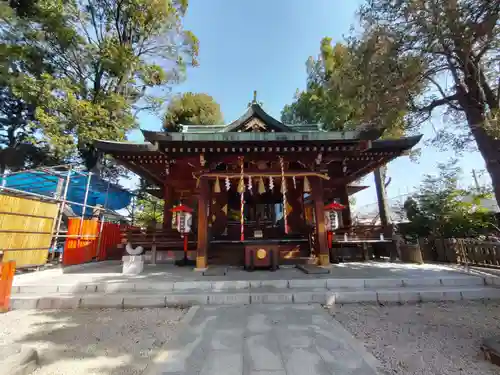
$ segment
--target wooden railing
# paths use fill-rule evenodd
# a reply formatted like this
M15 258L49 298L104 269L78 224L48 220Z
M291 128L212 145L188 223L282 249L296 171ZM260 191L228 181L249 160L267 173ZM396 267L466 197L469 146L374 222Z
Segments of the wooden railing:
M494 266L500 266L500 242L481 241L474 239L420 239L419 242L424 260L433 261L456 263L475 265Z
M344 228L340 228L335 231L335 237L341 240L346 234L349 239L371 240L379 239L382 233L384 238L388 240L392 238L392 227L390 226L385 227L380 225L352 225L354 226Z

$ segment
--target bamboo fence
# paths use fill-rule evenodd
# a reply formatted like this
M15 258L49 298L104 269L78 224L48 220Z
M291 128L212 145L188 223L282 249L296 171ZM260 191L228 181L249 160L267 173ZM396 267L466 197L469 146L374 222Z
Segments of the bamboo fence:
M7 262L12 260L16 262L16 268L41 265L46 263L49 249L51 244L52 235L54 227L54 221L58 213L58 203L42 201L37 199L21 197L0 193L0 250L4 251L3 261Z

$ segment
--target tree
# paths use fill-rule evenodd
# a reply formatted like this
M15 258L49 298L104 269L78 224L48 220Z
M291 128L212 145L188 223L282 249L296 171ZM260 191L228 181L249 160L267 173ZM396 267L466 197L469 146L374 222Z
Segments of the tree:
M491 177L497 202L500 202L500 149L497 137L500 132L499 119L500 82L499 77L500 55L500 2L485 0L425 0L421 1L405 0L396 1L388 0L366 0L360 11L361 18L365 33L384 36L402 59L412 58L420 62L421 73L415 82L405 83L409 98L413 103L411 111L416 121L421 122L429 118L432 112L438 108L443 108L449 116L458 125L454 133L448 128L438 133L436 144L456 146L460 150L471 141L475 141L478 149L485 161L487 170ZM415 84L424 87L423 95L411 95L411 91ZM389 84L380 87L386 90L392 90ZM399 61L394 69L399 69Z
M82 0L58 1L34 0L29 8L22 2L10 2L21 6L14 8L16 15L3 4L0 13L3 17L1 30L2 50L8 53L21 45L39 52L43 63L51 68L37 74L19 63L18 77L9 87L16 98L34 107L34 118L29 124L39 131L50 147L51 152L57 159L67 161L83 160L89 168L94 166L97 159L92 144L95 139L123 140L129 130L135 127L137 112L144 110L158 110L166 96L169 85L182 79L187 64L197 65L198 41L193 34L182 29L182 20L187 9L187 0Z
M411 57L399 57L393 43L377 34L364 34L361 38L349 38L345 44L338 43L333 46L331 38L324 38L320 45L320 53L317 59L311 57L307 62L308 76L306 90L297 94L293 103L285 107L282 113L282 121L292 123L320 123L325 129L340 131L354 129L364 130L366 135L373 139L381 137L399 137L412 131L413 124L408 115L412 103L409 100L410 94L418 94L422 87L416 82L421 72L419 61ZM391 180L386 180L386 167L381 167L375 173L375 179L379 204L380 218L383 226L389 222L385 188Z
M148 194L140 194L137 198L135 205L136 212L134 214L134 225L138 225L140 226L147 227L151 225L155 225L163 222L163 213L164 201L157 198Z
M187 92L172 98L168 106L165 114L163 126L166 131L180 131L180 125L214 125L223 123L223 118L219 105L212 96L204 93L195 93Z
M13 170L35 166L42 163L49 164L53 162L48 156L47 145L35 138L36 128L30 125L34 118L35 104L27 102L14 94L13 90L22 72L28 71L32 74L39 77L47 68L43 58L43 52L34 46L22 45L17 28L12 28L12 32L5 31L2 36L4 37L4 43L0 44L0 175L4 173L6 169ZM0 4L0 16L4 23L15 24L18 16L22 18L29 14L35 16L34 10L31 3L27 2L11 2L12 8L4 4Z
M487 192L479 192L475 189L461 189L458 184L461 172L455 162L438 164L438 175L426 175L418 192L407 199L402 208L410 223L401 226L403 235L413 240L419 237L450 238L476 237L496 230L494 213L480 206L481 199L491 197ZM473 199L463 199L469 197Z
M148 190L151 186L145 179L140 179L138 188L132 198L130 205L126 208L132 225L137 225L142 227L146 227L163 222L164 201L148 193Z

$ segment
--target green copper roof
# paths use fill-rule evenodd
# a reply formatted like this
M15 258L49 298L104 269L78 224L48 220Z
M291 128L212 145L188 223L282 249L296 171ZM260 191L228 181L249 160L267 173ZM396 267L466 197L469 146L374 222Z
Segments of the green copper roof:
M284 124L266 113L258 103L253 102L242 116L228 125L181 125L181 133L214 133L237 132L252 119L256 118L262 121L267 127L267 132L315 132L322 131L322 127L318 124Z
M355 141L361 139L361 133L358 131L334 132L270 132L227 132L205 133L187 133L165 132L158 132L142 130L144 136L147 141L153 142L157 141L184 142L237 142L260 141L328 141Z

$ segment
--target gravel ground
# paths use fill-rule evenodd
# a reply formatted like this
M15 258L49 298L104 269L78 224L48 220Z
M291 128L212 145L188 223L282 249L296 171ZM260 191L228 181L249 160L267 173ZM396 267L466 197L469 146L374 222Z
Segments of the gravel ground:
M120 310L113 309L93 310L55 310L49 311L21 310L0 314L0 344L16 343L33 347L39 352L41 366L33 375L110 375L141 374L145 369L148 362L160 347L171 339L177 324L186 311L181 309L162 309Z
M368 305L341 305L330 310L333 316L339 321L373 353L380 361L386 374L425 375L435 374L500 375L500 368L485 361L480 350L481 339L500 334L500 304L491 302L458 302L456 303L427 303L419 305L391 305L386 306Z

